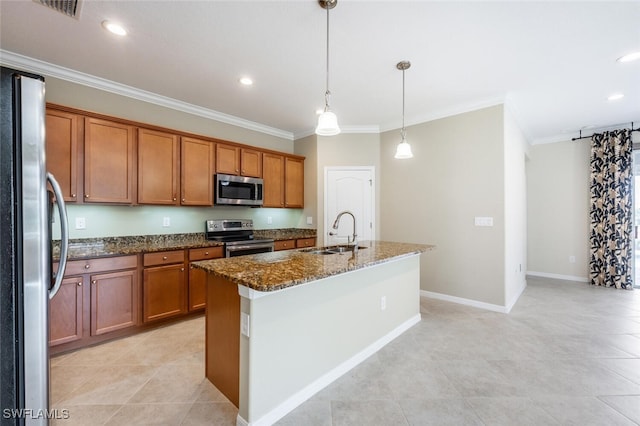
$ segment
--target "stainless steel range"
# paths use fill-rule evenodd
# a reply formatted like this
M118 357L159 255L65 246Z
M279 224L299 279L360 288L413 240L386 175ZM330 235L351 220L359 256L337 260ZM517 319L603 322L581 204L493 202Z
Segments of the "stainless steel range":
M224 242L226 257L232 257L274 251L274 239L255 239L253 231L253 223L251 219L242 219L238 220L230 219L223 219L221 220L207 220L205 223L205 232L207 240L212 240Z

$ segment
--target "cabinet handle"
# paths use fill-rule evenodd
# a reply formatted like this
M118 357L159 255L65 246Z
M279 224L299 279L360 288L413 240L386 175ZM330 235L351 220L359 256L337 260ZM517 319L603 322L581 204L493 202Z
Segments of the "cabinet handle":
M167 260L167 256L163 256L162 260L163 258L163 260Z
M85 264L84 268L86 269L90 269L90 264Z

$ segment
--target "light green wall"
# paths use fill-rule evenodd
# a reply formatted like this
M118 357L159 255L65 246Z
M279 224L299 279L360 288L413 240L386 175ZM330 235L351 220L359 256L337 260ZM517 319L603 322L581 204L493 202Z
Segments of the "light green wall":
M394 160L395 149L401 138L397 130L381 133L381 240L434 244L438 247L425 255L421 258L421 288L427 291L501 306L505 306L504 265L505 242L504 153L503 106L500 105L407 127L407 138L413 149L414 158L406 160ZM493 217L494 227L476 227L473 220L475 216Z

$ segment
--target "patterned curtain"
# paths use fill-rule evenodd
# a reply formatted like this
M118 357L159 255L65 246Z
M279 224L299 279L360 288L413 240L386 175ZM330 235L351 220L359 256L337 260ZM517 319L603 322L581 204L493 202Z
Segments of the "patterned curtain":
M591 198L590 221L590 284L595 285L627 289L631 289L633 285L632 270L632 202L632 143L630 130L624 129L592 135L591 166L591 181L590 188Z

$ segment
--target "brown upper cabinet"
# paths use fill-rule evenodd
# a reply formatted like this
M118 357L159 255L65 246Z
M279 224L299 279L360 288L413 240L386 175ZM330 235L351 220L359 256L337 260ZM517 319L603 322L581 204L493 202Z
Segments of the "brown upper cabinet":
M264 184L263 195L264 199L263 204L264 207L284 207L284 157L280 155L268 153L264 153L263 158L263 174Z
M114 203L131 204L134 200L135 146L135 134L133 126L85 116L84 167L84 202Z
M181 137L181 204L187 206L213 206L213 181L215 158L215 144L211 142L187 137Z
M79 149L81 145L83 124L82 117L76 114L55 110L47 109L46 114L46 165L47 171L53 174L60 185L65 202L78 202L78 173L79 169L78 160L80 153Z
M178 194L179 158L180 153L178 135L142 128L138 128L138 189L138 204L179 205Z
M263 207L273 207L300 208L304 207L304 159L291 157L268 153L263 153L264 202Z
M284 177L285 181L285 208L304 208L304 159L288 157L285 157Z
M262 177L262 153L257 150L242 148L230 145L221 144L217 144L216 149L216 173L256 177Z

